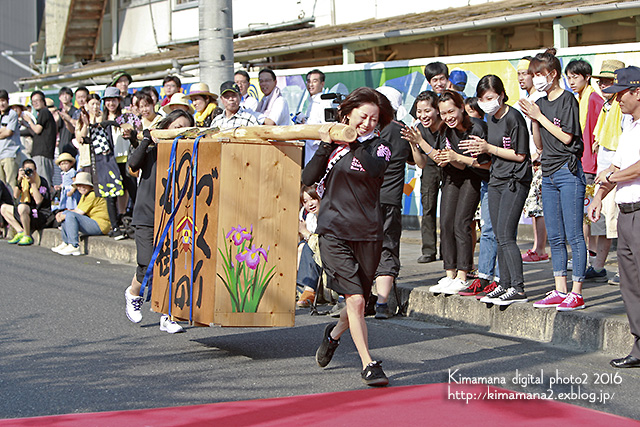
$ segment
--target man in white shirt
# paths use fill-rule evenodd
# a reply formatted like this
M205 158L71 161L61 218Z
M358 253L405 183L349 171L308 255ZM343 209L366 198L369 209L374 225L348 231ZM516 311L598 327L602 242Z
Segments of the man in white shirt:
M309 98L305 106L304 111L296 114L296 124L322 124L326 122L325 117L325 109L332 107L332 100L325 100L321 98L325 91L325 76L323 72L317 69L315 69L307 73L306 78L306 86L309 93ZM321 141L317 140L305 140L304 166L308 163L317 150Z
M216 127L222 130L244 126L255 126L259 125L258 121L248 110L241 106L241 93L238 85L231 81L227 81L222 84L220 88L220 97L224 107L224 111L213 119L211 125L212 129Z
M292 123L287 102L282 95L278 87L275 73L270 68L264 68L259 73L259 85L264 96L259 102L256 112L262 114L262 120L264 125L277 125L279 126L292 125Z
M617 150L610 167L600 173L593 182L600 185L588 210L588 215L593 222L599 219L602 206L602 200L614 186L617 186L615 201L619 207L618 226L618 244L617 251L620 280L620 289L627 313L631 332L634 338L634 343L630 354L623 358L611 360L610 365L617 368L640 367L640 282L638 278L640 274L640 210L640 68L633 66L615 70L614 84L602 90L606 93L617 93L616 98L623 114L630 114L633 118L633 123L623 129Z
M243 70L239 70L234 73L234 81L238 86L240 90L241 94L241 106L250 110L256 111L258 104L258 100L253 96L247 93L250 87L250 79L249 74Z

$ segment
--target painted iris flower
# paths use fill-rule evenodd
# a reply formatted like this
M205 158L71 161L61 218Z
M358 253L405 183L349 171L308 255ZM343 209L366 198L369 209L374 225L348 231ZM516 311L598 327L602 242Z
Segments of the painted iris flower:
M247 266L254 271L258 267L260 259L260 255L262 255L266 263L267 261L267 251L261 247L257 248L253 244L250 250L245 249L243 252L236 255L236 259L240 262L245 261Z
M249 233L246 228L239 225L233 228L227 233L226 237L227 239L231 237L233 241L236 246L240 246L244 241L250 241L252 237L252 225L251 230Z

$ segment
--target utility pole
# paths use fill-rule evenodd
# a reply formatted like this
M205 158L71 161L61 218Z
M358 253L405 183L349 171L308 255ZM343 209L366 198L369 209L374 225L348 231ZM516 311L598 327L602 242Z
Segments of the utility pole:
M234 62L233 45L232 0L199 0L199 49L200 81L208 84L212 93L218 94L220 86L224 81L233 80L233 66Z

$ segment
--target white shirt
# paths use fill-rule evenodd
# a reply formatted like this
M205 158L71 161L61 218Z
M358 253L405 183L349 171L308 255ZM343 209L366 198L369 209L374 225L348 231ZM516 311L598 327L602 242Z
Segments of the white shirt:
M240 105L250 110L255 111L258 105L258 100L254 97L248 94L242 97Z
M332 104L332 100L325 100L321 99L322 93L317 93L310 98L308 107L306 113L307 119L305 124L321 124L325 123L325 108L331 108ZM317 140L305 140L305 154L304 165L306 165L311 159L317 150L321 141Z
M622 170L627 168L640 161L640 120L632 123L630 126L626 126L620 137L618 148L612 160L612 164ZM630 181L618 182L615 199L616 204L640 202L640 177Z
M522 115L525 119L529 133L530 138L529 139L530 153L532 156L536 154L537 150L533 138L532 130L531 119L523 113ZM531 94L527 94L527 95L524 99L528 100L529 102L534 103L539 99L544 97L547 95L546 92L542 92L537 90ZM518 103L514 103L514 107L522 113L522 111Z
M258 121L253 115L250 111L242 107L240 107L238 111L230 117L227 117L226 110L222 113L213 119L210 127L217 127L221 130L229 129L238 127L243 126L255 126L259 125Z
M261 123L264 123L264 118L268 118L274 121L277 126L284 126L293 124L291 120L288 104L287 103L283 96L278 96L273 102L270 109L266 114L262 114ZM275 92L273 92L264 98L264 103L267 104L269 103L269 97L273 96Z

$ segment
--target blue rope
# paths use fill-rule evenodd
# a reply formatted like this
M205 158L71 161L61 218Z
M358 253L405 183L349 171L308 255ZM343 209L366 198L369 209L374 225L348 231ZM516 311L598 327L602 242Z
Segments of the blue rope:
M193 323L193 315L194 295L193 291L194 285L194 256L195 248L196 226L196 217L197 175L197 166L199 142L203 135L196 137L193 145L191 161L192 166L193 186L193 198L192 221L191 252L191 264L190 287L190 311L189 318L190 324Z
M152 290L152 285L151 280L155 263L169 230L172 226L177 210L174 208L161 235L158 240L141 286L140 296L144 298L145 290L148 289L147 294L146 301L150 301ZM165 195L164 199L166 204L168 197L169 191L174 192L171 188L173 185L172 177L175 177L174 168L175 170L176 155L178 142L183 136L179 136L174 139L171 150L167 179L167 186L165 190ZM186 186L181 194L179 204L185 194ZM172 263L170 262L170 270L172 273ZM172 256L172 251L170 254L170 260Z

